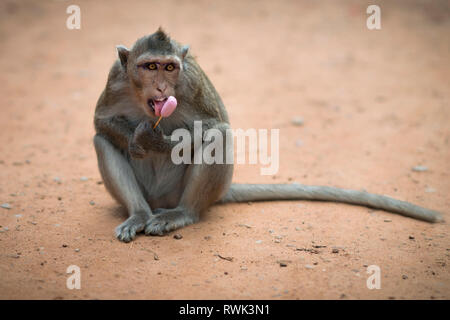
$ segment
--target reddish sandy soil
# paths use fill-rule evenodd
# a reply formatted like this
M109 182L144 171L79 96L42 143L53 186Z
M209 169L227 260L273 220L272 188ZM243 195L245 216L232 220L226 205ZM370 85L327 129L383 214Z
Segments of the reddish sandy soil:
M365 190L395 197L441 211L450 220L450 114L449 97L450 25L448 1L406 1L378 1L382 10L382 30L371 31L366 28L366 1L195 1L128 1L75 1L81 8L81 30L66 29L66 1L2 1L0 5L0 35L3 43L0 64L0 203L10 203L11 209L0 208L0 299L237 299L450 299L450 247L448 222L431 224L368 208L341 204L299 201L221 205L210 208L199 223L177 231L184 238L138 236L134 242L126 244L115 239L113 229L125 219L125 212L111 199L101 182L92 141L94 108L112 62L116 59L115 44L131 46L138 37L155 31L161 24L178 42L187 43L225 101L234 128L280 128L280 170L275 176L260 176L260 165L236 165L234 182L318 184ZM81 290L66 289L66 269L70 264L81 267ZM366 285L368 265L378 265L381 270L381 289L369 290ZM305 124L296 127L291 121L302 116ZM420 164L429 170L419 173L411 169ZM280 267L280 260L286 260L287 267ZM217 255L234 258L228 262Z

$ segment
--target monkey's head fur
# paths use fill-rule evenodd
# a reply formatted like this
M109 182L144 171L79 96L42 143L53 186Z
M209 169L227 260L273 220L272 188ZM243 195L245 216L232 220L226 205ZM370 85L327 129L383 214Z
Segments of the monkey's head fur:
M139 100L139 104L146 114L152 117L155 117L155 106L159 104L163 105L169 96L176 96L176 88L183 70L183 63L190 46L182 46L178 43L170 38L160 27L156 32L138 39L134 45L130 50L121 45L117 46L118 53L121 64L128 77L132 89Z

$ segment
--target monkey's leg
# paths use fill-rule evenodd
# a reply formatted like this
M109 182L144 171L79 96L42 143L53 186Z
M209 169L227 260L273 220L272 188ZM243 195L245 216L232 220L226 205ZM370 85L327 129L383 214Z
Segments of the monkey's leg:
M136 234L144 229L146 223L150 218L151 210L142 193L134 174L133 170L128 161L109 141L97 134L94 138L94 143L98 159L98 164L100 172L104 181L105 186L114 198L126 208L130 216L127 220L117 227L115 231L118 239L125 242L128 242L135 238Z
M146 235L160 235L193 223L198 221L201 213L218 200L223 197L231 182L233 168L233 164L205 164L204 159L202 164L191 164L186 170L183 183L184 189L178 207L171 209L159 209L155 210L151 220L146 224L145 231ZM227 152L233 152L232 139L228 145L223 140L224 152L224 159ZM229 128L228 124L222 123L214 127L220 130L225 141L225 130ZM203 148L199 148L195 153L200 153L208 143L203 143Z

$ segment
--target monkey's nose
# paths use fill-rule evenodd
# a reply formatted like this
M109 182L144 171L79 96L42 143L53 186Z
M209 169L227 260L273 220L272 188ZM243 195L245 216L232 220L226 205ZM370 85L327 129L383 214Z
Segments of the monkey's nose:
M159 85L161 86L157 86L157 91L161 92L162 93L166 90L167 86L165 85Z

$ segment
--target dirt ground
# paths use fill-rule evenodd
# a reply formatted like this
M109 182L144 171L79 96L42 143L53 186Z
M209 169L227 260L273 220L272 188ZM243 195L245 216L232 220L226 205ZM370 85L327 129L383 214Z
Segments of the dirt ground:
M280 169L275 176L260 175L260 165L236 165L234 182L319 184L358 189L388 195L440 211L450 221L450 115L449 104L450 18L448 1L187 1L0 1L0 36L3 42L0 63L0 204L9 204L10 209L0 208L0 299L450 299L450 247L448 223L430 224L386 212L342 204L301 201L249 203L214 206L196 224L177 231L183 239L173 239L174 232L164 237L138 236L134 242L126 244L114 239L114 228L125 219L125 212L110 198L101 182L92 141L94 108L116 55L115 44L131 46L138 37L155 31L161 24L176 40L189 45L226 104L233 128L280 128ZM74 3L81 7L81 30L66 29L67 6ZM81 268L81 290L66 289L66 268L72 264ZM381 5L381 30L367 30L368 4ZM381 267L381 289L367 289L367 267L373 265ZM427 171L416 172L411 168L426 165ZM303 126L292 123L295 117L303 118ZM233 257L232 262L220 257Z

